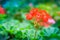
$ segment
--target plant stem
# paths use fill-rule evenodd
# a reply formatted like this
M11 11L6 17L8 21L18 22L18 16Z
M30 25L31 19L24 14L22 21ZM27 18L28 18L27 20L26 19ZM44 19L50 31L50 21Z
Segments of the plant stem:
M34 25L35 29L34 40L36 40L37 32L37 22L35 20Z
M35 33L34 40L36 40L37 33L37 29L36 28Z

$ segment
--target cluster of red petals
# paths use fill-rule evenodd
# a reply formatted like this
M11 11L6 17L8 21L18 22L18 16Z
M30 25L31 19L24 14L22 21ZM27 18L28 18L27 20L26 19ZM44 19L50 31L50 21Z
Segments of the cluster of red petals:
M31 20L34 19L36 21L38 21L36 22L43 26L49 26L50 23L48 23L48 19L52 19L52 17L44 10L40 10L37 8L35 8L31 10L30 11L27 15L26 13L26 18L27 20Z
M0 5L0 14L5 14L5 12L4 7L3 9Z

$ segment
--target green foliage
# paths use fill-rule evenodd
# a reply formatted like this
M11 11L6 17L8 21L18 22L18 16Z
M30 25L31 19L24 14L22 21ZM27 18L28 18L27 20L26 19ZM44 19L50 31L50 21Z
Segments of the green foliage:
M48 28L43 27L42 29L38 29L36 33L36 36L35 36L35 32L36 30L34 29L34 24L32 23L33 21L29 21L25 19L25 14L28 13L31 8L29 5L27 5L28 4L30 3L30 0L27 0L25 1L25 0L23 0L20 2L16 0L16 2L18 3L18 6L15 5L13 5L13 3L15 0L10 0L9 4L5 7L6 13L5 15L2 15L0 14L0 40L60 40L60 19L59 18L60 18L60 16L58 16L57 12L60 11L60 7L57 6L55 4L52 4L51 3L50 4L48 3L48 4L42 4L40 3L40 4L38 4L41 1L42 3L45 3L46 2L45 0L37 0L37 1L33 0L31 2L34 4L38 4L38 5L33 5L34 7L45 10L52 16L52 18L54 18L56 20L56 23L52 25ZM27 5L27 6L24 6L24 5ZM57 16L59 17L58 19ZM26 4L25 4L26 1ZM34 38L34 37L36 37ZM48 0L47 1L48 1ZM50 2L50 1L49 1ZM56 6L56 7L55 7Z

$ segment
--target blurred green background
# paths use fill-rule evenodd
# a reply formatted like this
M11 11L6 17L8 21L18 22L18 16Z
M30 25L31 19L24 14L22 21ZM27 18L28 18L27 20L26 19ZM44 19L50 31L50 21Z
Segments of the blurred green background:
M5 15L1 15L0 13L0 40L56 40L60 40L60 0L0 0L0 5L2 5L2 6L5 10L6 14L5 12ZM52 17L56 22L55 24L49 26L51 27L47 28L43 27L42 29L38 29L37 34L36 32L36 37L35 34L36 29L35 31L34 26L32 22L27 20L26 21L25 14L29 12L32 7L34 8L43 9L49 12ZM35 35L35 39L34 38Z

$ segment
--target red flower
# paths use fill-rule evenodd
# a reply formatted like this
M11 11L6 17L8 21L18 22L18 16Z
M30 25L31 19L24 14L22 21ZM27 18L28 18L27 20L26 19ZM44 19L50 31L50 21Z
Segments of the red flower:
M4 7L3 9L0 5L0 14L5 14L5 12Z
M50 22L50 20L49 19L52 19L52 17L45 10L40 10L40 11L37 8L34 8L34 9L30 10L30 13L26 15L26 18L27 20L31 20L34 19L37 23L40 24L41 26L49 26L51 22L52 23L53 21ZM48 20L49 20L49 21ZM49 22L50 22L50 23Z

